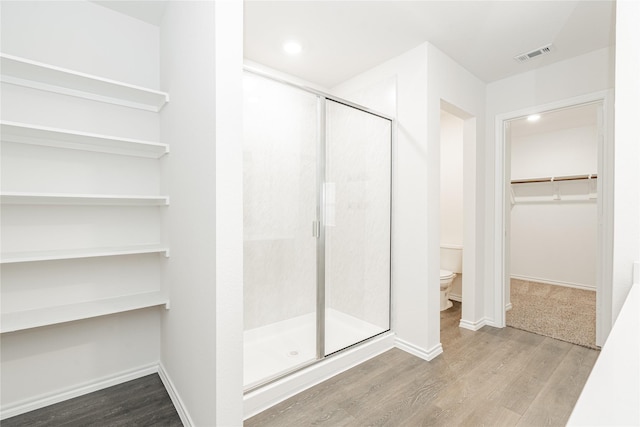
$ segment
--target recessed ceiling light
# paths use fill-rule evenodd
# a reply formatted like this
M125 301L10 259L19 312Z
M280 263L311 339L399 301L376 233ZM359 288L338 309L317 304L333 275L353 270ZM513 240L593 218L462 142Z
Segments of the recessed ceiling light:
M532 114L534 115L530 115L527 117L527 121L531 122L535 122L539 120L542 117L538 114Z
M293 41L288 41L283 44L283 49L287 54L294 55L298 54L302 51L302 47L299 42Z

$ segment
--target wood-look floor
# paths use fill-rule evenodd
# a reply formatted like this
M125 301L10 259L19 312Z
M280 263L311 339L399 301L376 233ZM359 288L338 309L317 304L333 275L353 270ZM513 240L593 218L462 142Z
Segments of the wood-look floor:
M455 302L454 307L441 314L441 339L445 353L428 362L397 349L393 349L299 394L245 421L245 427L274 426L415 426L564 426L595 362L599 352L558 340L511 328L500 329L487 327L475 332L459 328L460 304Z
M144 377L46 407L1 421L0 426L6 427L83 426L107 427L126 426L182 426L180 419L165 388L157 374L153 374Z

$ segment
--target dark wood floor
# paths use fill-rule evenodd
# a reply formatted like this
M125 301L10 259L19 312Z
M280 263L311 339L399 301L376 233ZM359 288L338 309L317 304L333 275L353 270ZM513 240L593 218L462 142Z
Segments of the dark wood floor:
M98 426L102 427L123 426L183 426L166 390L157 374L153 374L144 377L56 404L24 414L0 421L2 427L76 426Z
M599 353L597 351L527 332L510 328L501 329L486 327L474 332L459 328L460 304L456 303L454 307L441 314L443 354L428 362L397 349L391 350L356 367L305 391L247 420L244 427L271 426L409 426L564 426Z

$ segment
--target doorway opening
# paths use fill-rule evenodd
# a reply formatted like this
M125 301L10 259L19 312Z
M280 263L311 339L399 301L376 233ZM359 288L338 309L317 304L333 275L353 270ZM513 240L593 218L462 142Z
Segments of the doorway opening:
M505 325L595 349L596 312L598 163L598 117L601 103L588 103L510 120L506 124L505 139L510 209L507 221L509 250L506 254L510 272L506 285L510 294Z
M441 108L440 115L440 275L441 297L440 308L441 312L452 308L453 302L462 303L463 224L464 212L463 187L463 152L464 120Z
M602 92L503 115L496 118L496 232L494 306L495 326L513 325L514 314L522 315L527 306L538 304L539 310L562 311L556 319L548 313L529 314L532 331L590 347L601 346L610 328L611 286L612 250L606 236L610 235L612 227L612 152L610 128L612 117L609 92ZM588 317L570 316L570 310L587 312ZM577 299L596 299L580 309ZM506 314L519 298L519 312ZM579 342L571 339L581 334L590 336ZM553 333L542 333L538 327L549 328ZM537 293L537 302L528 298ZM568 315L570 320L561 320Z
M446 276L447 272L455 274L446 298L441 294L441 299L448 299L458 313L456 325L465 329L476 330L483 326L482 319L478 318L480 311L478 303L476 260L477 252L476 202L477 164L476 153L476 117L441 98L440 105L440 259L440 268Z

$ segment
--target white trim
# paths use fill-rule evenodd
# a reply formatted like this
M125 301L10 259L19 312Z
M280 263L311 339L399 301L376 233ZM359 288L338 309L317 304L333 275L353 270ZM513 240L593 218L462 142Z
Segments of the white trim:
M170 378L166 370L161 362L160 362L158 366L158 373L163 384L168 393L171 400L179 416L181 421L185 427L190 427L195 425L192 420L176 388Z
M511 302L510 302L506 304L505 308L505 312L508 311L512 310L513 306Z
M149 365L143 366L130 370L103 377L96 380L79 384L56 392L46 393L3 406L2 405L0 419L4 419L19 415L51 405L97 391L158 372L158 363L154 363Z
M425 350L406 341L396 337L395 343L395 347L397 348L427 361L431 361L432 360L443 352L443 348L440 342L429 350Z
M393 348L395 339L395 333L387 333L352 348L339 353L304 369L258 389L252 391L244 395L244 420L303 391L380 354Z
M489 324L489 322L487 318L483 318L479 320L474 322L472 322L467 320L461 319L459 325L459 327L465 329L473 331L477 331L480 329L485 326L494 326L493 324Z
M613 135L613 89L570 98L547 104L535 106L495 116L495 163L494 186L495 195L494 204L494 288L494 300L492 318L486 322L489 326L505 327L506 283L505 271L506 267L505 250L507 234L505 216L508 205L505 174L505 159L504 122L536 113L569 108L582 104L601 103L603 107L603 136L599 138L598 173L598 198L599 223L598 230L598 259L596 333L596 345L602 345L611 328L611 298L612 290L610 282L612 275L612 240L605 237L611 235L613 228Z
M511 274L511 278L514 279L535 282L549 285L560 286L591 291L596 291L596 286L576 283L570 282L556 281L551 279L547 279L532 277L516 275Z

